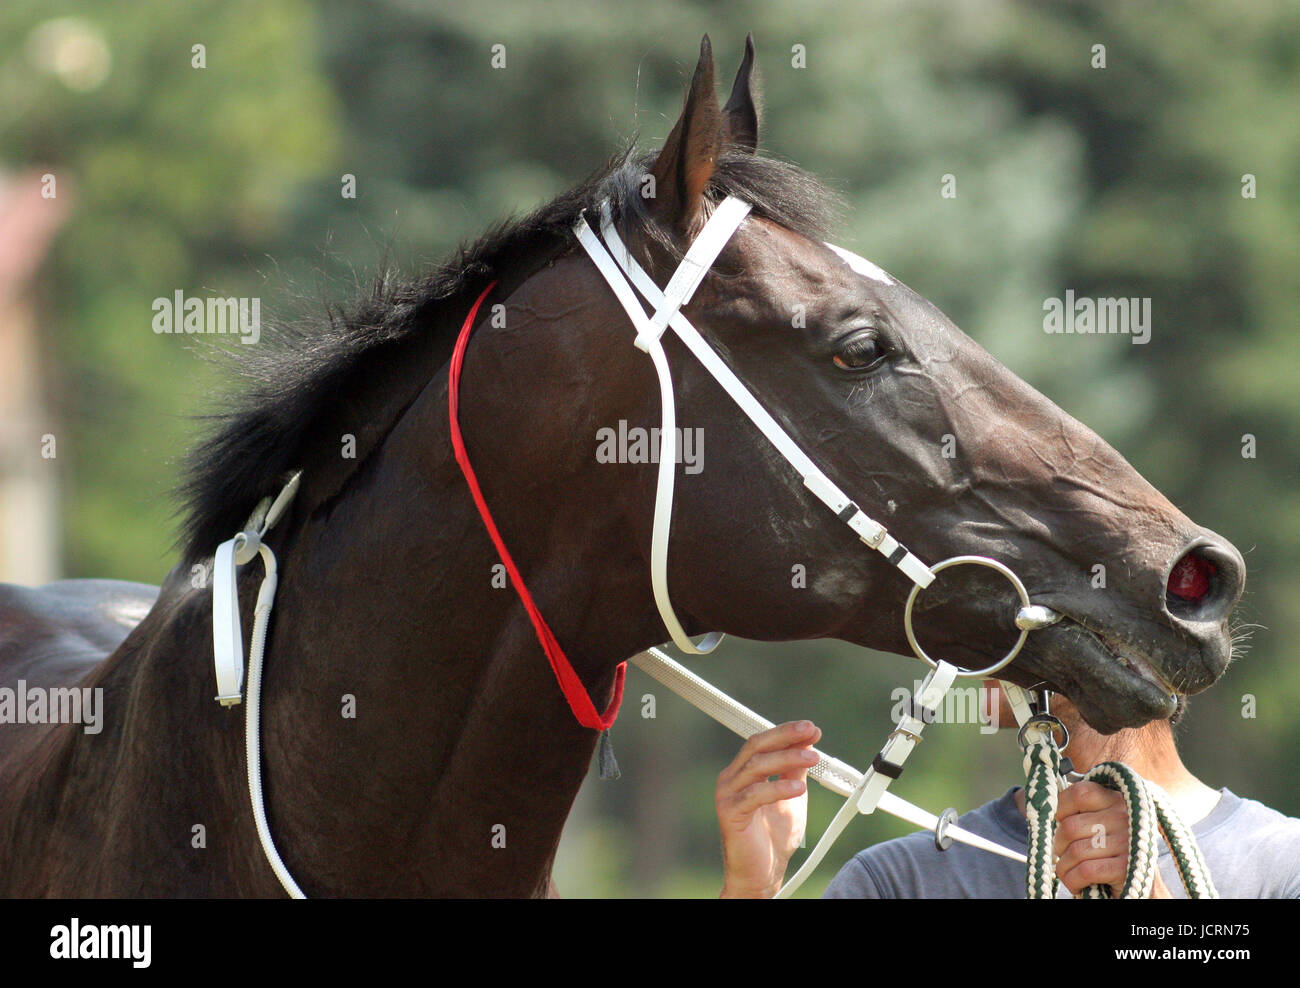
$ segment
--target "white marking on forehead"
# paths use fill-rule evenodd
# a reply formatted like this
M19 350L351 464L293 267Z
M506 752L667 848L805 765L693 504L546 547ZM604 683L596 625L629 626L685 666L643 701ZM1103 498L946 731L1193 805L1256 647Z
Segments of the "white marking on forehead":
M872 262L850 251L833 244L825 244L836 253L856 272L866 277L888 285L892 285L896 283L893 278Z

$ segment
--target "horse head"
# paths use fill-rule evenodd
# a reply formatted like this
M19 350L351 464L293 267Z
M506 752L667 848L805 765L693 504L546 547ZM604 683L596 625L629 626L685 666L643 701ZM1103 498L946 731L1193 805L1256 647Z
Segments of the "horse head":
M752 43L724 107L714 95L712 54L706 37L681 115L659 154L627 160L603 186L629 250L662 286L721 199L731 194L753 205L683 312L784 429L863 510L927 563L962 554L994 557L1017 572L1033 600L1065 616L1057 625L1034 632L1004 676L1025 686L1041 684L1068 695L1094 727L1106 733L1173 714L1181 695L1203 691L1224 672L1232 653L1227 621L1244 585L1244 561L1231 543L1187 518L1101 438L1009 371L924 298L868 261L822 242L818 232L826 195L805 174L756 155L759 121L752 89ZM911 585L884 557L865 548L820 502L704 369L669 333L665 339L681 421L684 469L680 469L667 571L673 605L691 633L712 628L764 641L832 637L907 655L901 611ZM1014 599L1002 577L985 569L962 568L944 572L918 599L915 622L927 652L970 667L989 665L1014 637ZM658 395L644 356L631 346L627 317L606 291L582 302L588 330L561 356L571 376L599 381L586 422L613 432L615 421L657 425ZM610 498L635 546L650 544L655 471L633 468Z

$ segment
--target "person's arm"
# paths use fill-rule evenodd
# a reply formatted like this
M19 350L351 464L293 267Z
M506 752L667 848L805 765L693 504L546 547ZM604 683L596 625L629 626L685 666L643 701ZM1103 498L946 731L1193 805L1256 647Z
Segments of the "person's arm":
M809 750L821 737L820 729L807 721L785 723L750 737L731 764L719 775L715 801L721 834L724 865L723 898L769 898L781 888L789 858L802 842L806 823L808 770L817 763L817 755Z
M1054 849L1058 856L1057 875L1073 895L1092 884L1107 884L1117 889L1124 884L1128 859L1129 823L1125 800L1119 793L1097 783L1080 782L1063 791L1059 796L1057 816L1059 822ZM1151 898L1172 898L1157 869Z

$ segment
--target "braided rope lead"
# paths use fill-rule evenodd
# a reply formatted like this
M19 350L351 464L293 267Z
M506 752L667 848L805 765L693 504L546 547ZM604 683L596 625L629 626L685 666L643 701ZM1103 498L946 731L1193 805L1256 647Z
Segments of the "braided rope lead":
M1106 762L1097 765L1085 776L1085 780L1098 783L1119 793L1124 799L1129 821L1128 836L1128 864L1125 880L1118 897L1123 899L1150 898L1157 871L1159 849L1157 843L1155 812L1150 793L1142 778L1121 762ZM1110 885L1089 885L1078 897L1090 899L1114 898ZM1101 834L1103 840L1109 839L1109 835Z
M1150 793L1159 825L1171 850L1180 879L1189 898L1220 898L1212 880L1211 874L1198 843L1191 831L1174 810L1171 798L1160 786L1146 780L1145 785Z
M1031 721L1025 728L1025 753L1023 763L1026 776L1026 815L1028 823L1028 857L1026 873L1026 892L1029 899L1055 899L1059 882L1056 874L1053 848L1059 792L1060 753L1052 736L1050 725L1041 725Z
M1146 898L1151 894L1158 868L1157 828L1170 848L1181 881L1189 898L1219 898L1195 837L1178 816L1167 793L1120 762L1104 762L1094 767L1084 778L1120 793L1125 801L1129 820L1128 869L1118 897L1110 885L1094 884L1075 895L1075 899ZM1034 899L1055 898L1059 886L1053 849L1059 793L1066 784L1060 777L1060 754L1049 724L1029 722L1025 729L1026 814L1029 830L1029 850L1026 877L1027 898Z

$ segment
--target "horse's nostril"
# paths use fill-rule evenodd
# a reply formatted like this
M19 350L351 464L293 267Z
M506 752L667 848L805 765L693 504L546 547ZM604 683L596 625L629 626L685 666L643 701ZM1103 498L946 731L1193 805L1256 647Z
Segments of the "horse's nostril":
M1194 550L1182 557L1173 567L1167 580L1167 590L1169 595L1180 600L1199 604L1210 592L1214 575L1218 569L1209 559Z
M1168 615L1178 622L1186 622L1186 626L1220 626L1236 604L1244 588L1245 566L1241 556L1231 544L1212 537L1202 537L1172 565L1166 580L1164 604ZM1224 629L1219 627L1213 633L1220 636Z

